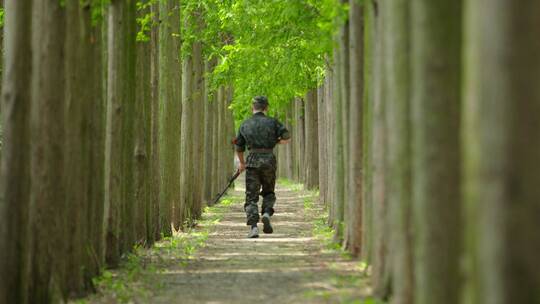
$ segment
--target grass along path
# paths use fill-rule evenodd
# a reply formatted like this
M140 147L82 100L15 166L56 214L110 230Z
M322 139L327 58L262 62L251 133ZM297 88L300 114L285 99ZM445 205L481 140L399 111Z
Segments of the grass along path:
M247 229L243 210L244 190L243 183L218 205L207 209L198 225L188 233L177 233L173 237L158 243L151 249L137 249L135 253L127 257L119 270L105 272L97 281L100 293L79 302L92 303L251 303L263 301L270 303L376 303L366 298L370 291L366 279L362 275L361 263L353 261L331 244L332 231L325 224L326 214L320 204L316 193L304 191L297 185L281 181L277 188L276 213L272 219L274 233L269 235L262 233L259 239L246 239Z

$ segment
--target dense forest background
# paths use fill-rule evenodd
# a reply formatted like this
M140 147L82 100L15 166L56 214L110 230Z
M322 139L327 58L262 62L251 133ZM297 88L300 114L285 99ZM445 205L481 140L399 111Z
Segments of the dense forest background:
M294 137L291 145L278 147L279 175L303 183L307 189L318 189L330 215L328 224L335 229L334 242L368 265L374 296L392 303L456 304L540 303L540 186L540 86L536 83L540 77L540 1L364 0L107 0L2 0L3 52L2 69L0 205L0 303L50 303L83 296L94 290L92 279L106 267L114 267L136 246L149 246L177 231L194 225L204 209L234 171L232 139L239 121L249 116L252 96L268 95L272 114L285 122Z

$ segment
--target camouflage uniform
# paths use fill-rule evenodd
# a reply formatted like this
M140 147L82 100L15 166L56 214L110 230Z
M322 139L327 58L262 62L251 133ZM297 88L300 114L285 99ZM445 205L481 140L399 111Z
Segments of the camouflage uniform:
M247 224L252 226L259 222L258 205L259 195L263 196L263 201L261 214L267 213L271 216L274 212L274 206L276 199L274 191L275 185L277 162L272 150L280 139L290 139L289 131L276 119L268 117L263 112L259 112L254 114L251 118L243 122L239 129L238 135L236 139L236 150L243 153L246 149L246 145L250 152L246 161L246 201L244 207L247 217Z

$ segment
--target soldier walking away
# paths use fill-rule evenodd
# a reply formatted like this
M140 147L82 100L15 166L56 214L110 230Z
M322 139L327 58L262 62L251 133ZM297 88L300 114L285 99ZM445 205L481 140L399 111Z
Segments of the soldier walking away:
M236 145L236 152L239 162L238 169L241 173L246 169L246 201L244 207L247 218L247 225L251 227L247 238L258 238L259 234L257 225L259 221L259 214L258 207L259 195L263 196L263 201L261 210L264 233L272 233L273 229L270 222L270 219L274 212L273 208L276 200L275 191L274 193L275 186L277 162L272 149L278 144L285 144L289 142L290 138L289 131L277 120L267 116L268 106L269 106L267 98L263 96L258 96L253 99L252 106L253 116L242 123L235 141ZM246 147L249 151L246 163L244 160L244 154Z

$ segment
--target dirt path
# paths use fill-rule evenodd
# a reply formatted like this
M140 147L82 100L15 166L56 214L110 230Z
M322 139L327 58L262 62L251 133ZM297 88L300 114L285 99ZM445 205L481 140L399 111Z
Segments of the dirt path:
M276 213L272 219L274 234L263 234L260 223L261 237L257 239L245 239L248 229L245 223L245 215L243 211L243 189L239 186L232 194L233 204L215 211L221 219L218 223L213 223L205 245L192 256L182 262L160 259L151 266L146 265L145 268L157 268L159 270L146 275L141 281L158 283L160 291L147 293L143 300L139 297L128 301L147 303L255 303L263 301L267 303L363 303L360 299L369 293L366 280L362 278L358 261L352 261L335 250L328 249L328 245L318 232L314 234L314 230L323 230L324 224L315 225L315 220L323 214L314 194L292 189L279 185L277 191ZM110 302L102 298L91 302Z

